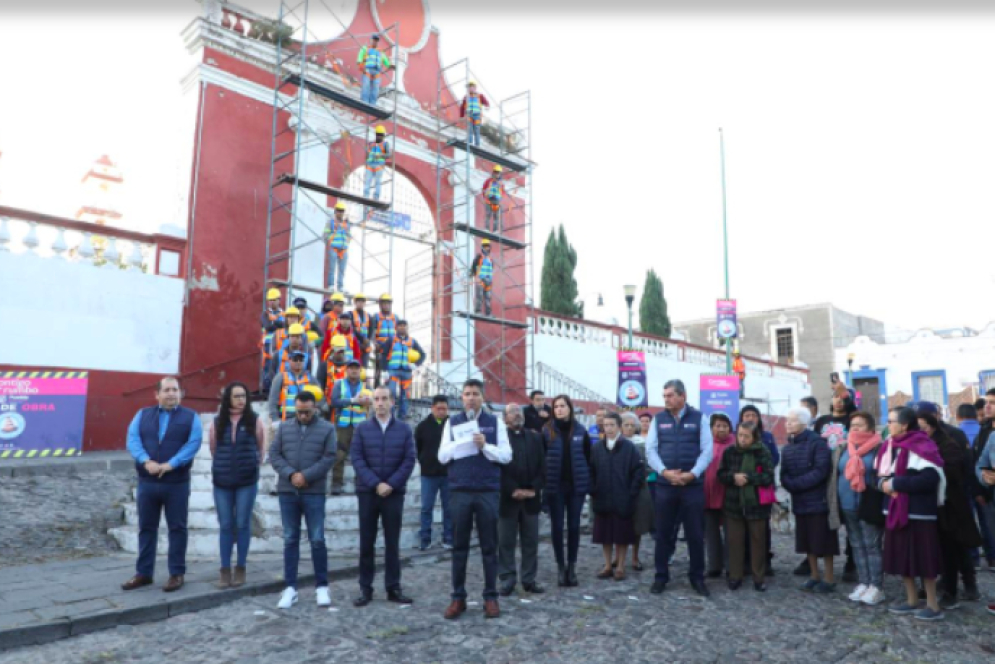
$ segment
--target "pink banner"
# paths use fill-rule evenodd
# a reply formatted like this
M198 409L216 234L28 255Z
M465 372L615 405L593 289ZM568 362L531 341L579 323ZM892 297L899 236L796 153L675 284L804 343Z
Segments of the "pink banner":
M6 396L59 395L85 396L87 392L88 378L0 378L0 395Z

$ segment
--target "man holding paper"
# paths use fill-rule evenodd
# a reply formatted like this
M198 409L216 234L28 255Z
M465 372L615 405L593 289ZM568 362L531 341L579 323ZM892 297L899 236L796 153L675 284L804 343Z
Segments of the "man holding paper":
M497 586L497 543L501 466L511 461L512 453L505 422L482 410L484 384L475 378L464 382L462 394L464 411L453 415L445 424L438 456L440 463L448 465L448 476L454 532L454 544L452 562L453 601L444 614L446 619L457 619L466 609L466 568L474 520L477 527L485 574L484 606L485 618L495 618L500 615Z

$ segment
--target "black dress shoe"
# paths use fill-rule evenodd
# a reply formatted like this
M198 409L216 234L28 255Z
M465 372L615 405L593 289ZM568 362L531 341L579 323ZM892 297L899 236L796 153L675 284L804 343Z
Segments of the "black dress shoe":
M754 582L754 587L755 591L760 592L766 592L767 588L765 583L760 583Z
M575 567L575 563L569 563L567 567L567 578L568 586L577 587L579 583L576 573Z
M727 583L730 590L734 591L739 589L742 584L742 580L734 580L730 579Z
M499 592L500 596L507 597L511 595L515 588L515 583L507 583L501 585Z
M721 570L717 570L719 571L711 571L707 572L707 577L710 578L717 578L721 577L722 573Z
M413 599L403 594L402 590L399 588L388 592L387 597L388 601L391 602L401 604L413 604Z
M667 584L662 582L654 582L650 590L651 594L662 594L665 590Z
M565 566L561 565L558 568L558 586L563 587L567 587L568 583L567 574Z
M372 600L372 593L363 593L357 597L353 601L353 606L359 608L367 606Z
M691 585L696 592L700 595L704 597L710 597L710 592L707 586L704 581L693 581Z
M542 594L546 591L544 587L538 583L532 583L530 584L523 584L523 590L529 593L534 594Z

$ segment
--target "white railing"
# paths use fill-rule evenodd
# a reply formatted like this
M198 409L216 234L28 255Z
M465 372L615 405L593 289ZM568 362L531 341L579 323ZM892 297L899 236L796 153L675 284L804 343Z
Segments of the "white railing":
M136 233L128 230L30 212L12 208L0 207L0 253L29 253L40 257L88 264L99 268L125 270L176 277L182 276L186 241L182 238L169 235Z

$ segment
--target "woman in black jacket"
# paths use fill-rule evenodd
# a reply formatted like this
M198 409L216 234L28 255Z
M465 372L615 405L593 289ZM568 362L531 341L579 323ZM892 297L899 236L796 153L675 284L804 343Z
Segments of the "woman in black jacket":
M632 442L621 436L621 417L616 413L607 413L603 421L605 438L593 446L591 458L591 485L592 507L595 514L593 541L603 546L605 566L597 575L601 580L613 577L617 581L626 579L624 566L628 548L636 539L633 518L640 493L643 487L645 474L641 455Z
M224 389L219 410L209 431L209 445L213 459L212 468L213 492L219 526L219 544L221 561L220 580L214 585L220 589L244 585L246 577L246 563L251 537L251 518L258 489L259 469L265 456L265 435L262 421L257 418L248 400L249 391L245 383L233 382ZM231 568L232 551L237 541L237 562L233 576Z

